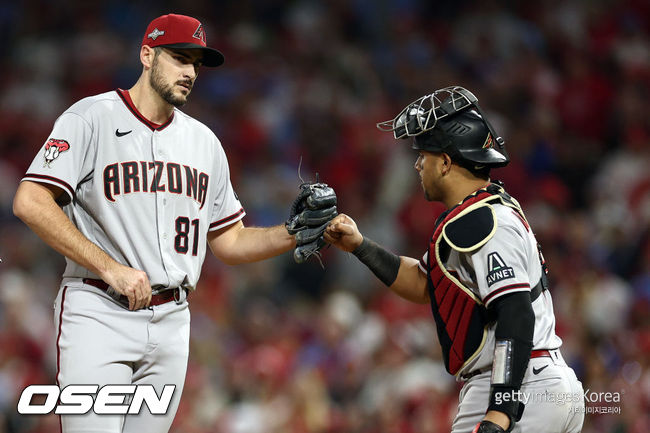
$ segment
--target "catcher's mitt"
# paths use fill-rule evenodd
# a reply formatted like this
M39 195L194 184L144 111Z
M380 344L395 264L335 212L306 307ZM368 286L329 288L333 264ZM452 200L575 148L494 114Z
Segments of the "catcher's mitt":
M289 234L295 235L296 245L293 256L296 263L303 263L314 254L318 255L320 251L326 244L323 238L323 233L329 223L337 214L337 198L333 188L324 183L303 183L300 187L300 192L292 204L290 216L285 225Z

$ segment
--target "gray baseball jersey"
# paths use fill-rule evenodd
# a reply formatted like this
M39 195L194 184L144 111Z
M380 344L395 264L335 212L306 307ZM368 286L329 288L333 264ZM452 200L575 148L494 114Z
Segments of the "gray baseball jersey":
M452 249L445 263L448 269L488 307L496 299L510 293L531 290L540 280L542 273L537 242L530 226L514 209L499 203L492 203L496 218L496 230L492 238L480 248L471 252L462 253ZM555 333L555 320L551 295L545 289L532 304L535 317L533 341L533 350L550 350L551 356L531 359L525 374L521 390L528 398L523 417L515 426L514 432L577 432L581 430L584 413L584 403L582 399L582 386L572 369L566 365L558 349L561 345L561 340ZM486 340L479 352L457 375L458 380L469 373L482 372L466 381L461 391L459 408L452 427L453 433L469 432L484 417L488 404L491 368L494 356L496 323L488 328ZM550 400L571 395L571 400L566 404L559 405ZM427 252L423 257L418 267L426 274Z
M245 213L231 185L227 159L220 142L208 127L176 109L164 125L153 124L139 113L126 91L118 90L83 99L72 106L58 118L49 138L29 168L24 180L53 184L65 190L64 200L71 202L64 210L80 231L118 262L146 272L153 287L178 287L195 288L206 251L206 238L208 230L216 230L240 220ZM63 277L99 278L73 261L69 260Z
M528 224L512 208L499 204L493 204L496 216L497 226L495 234L485 245L471 253L461 253L452 249L446 264L449 270L457 273L458 279L489 307L494 300L506 294L522 291L529 291L540 281L541 271L537 242ZM549 291L544 291L532 305L535 315L535 325L533 341L533 349L554 349L561 346L561 340L555 333L555 320L551 297ZM479 354L458 372L458 376L491 366L493 359L495 324L488 329L487 340ZM426 274L427 252L419 263L420 271Z
M244 217L244 211L231 185L227 159L219 141L207 127L178 110L162 125L153 124L138 112L127 91L119 90L83 99L64 112L57 120L50 136L32 163L24 179L58 186L65 192L59 199L66 204L64 210L80 232L118 262L146 272L153 288L195 288L206 252L207 233L234 223ZM98 431L114 433L167 432L173 421L183 388L189 350L190 313L184 290L177 300L130 312L105 291L87 281L99 278L69 259L55 304L55 321L57 328L57 382L62 389L71 384L146 384L153 385L159 396L165 383L177 387L166 415L154 415L143 409L140 414L108 416L94 414L60 416L63 433Z

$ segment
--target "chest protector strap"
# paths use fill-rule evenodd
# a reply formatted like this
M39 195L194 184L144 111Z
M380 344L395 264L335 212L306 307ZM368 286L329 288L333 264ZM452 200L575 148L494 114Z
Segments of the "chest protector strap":
M428 248L428 287L433 315L436 322L437 332L442 349L446 370L454 376L481 351L486 340L489 321L487 311L481 299L459 280L456 273L447 269L445 263L452 249L462 252L470 252L479 248L492 238L496 230L496 218L490 202L498 202L512 208L526 221L519 204L498 185L492 184L469 196L460 204L440 216Z

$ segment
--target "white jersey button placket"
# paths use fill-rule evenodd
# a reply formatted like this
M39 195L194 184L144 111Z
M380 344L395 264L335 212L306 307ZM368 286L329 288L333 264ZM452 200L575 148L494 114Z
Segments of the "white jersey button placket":
M154 131L152 137L152 144L154 159L162 163L162 172L160 176L160 184L162 188L156 191L156 220L158 231L159 248L161 256L165 279L169 284L169 275L166 273L168 268L167 263L169 259L167 252L171 250L168 241L169 236L167 231L173 229L170 225L172 223L166 214L166 198L167 184L165 152L161 145L163 145L159 131Z

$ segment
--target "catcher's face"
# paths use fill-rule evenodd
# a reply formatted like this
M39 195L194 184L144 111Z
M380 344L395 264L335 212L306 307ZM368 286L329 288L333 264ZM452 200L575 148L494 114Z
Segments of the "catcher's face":
M154 58L151 69L150 80L150 85L165 101L174 106L179 107L185 104L198 74L198 70L201 64L202 54L200 50L196 49L179 50L173 49L163 48Z
M443 161L442 154L434 153L426 151L419 151L417 159L414 166L415 170L418 172L425 197L429 201L441 201L443 196L442 195L441 182L443 174Z

